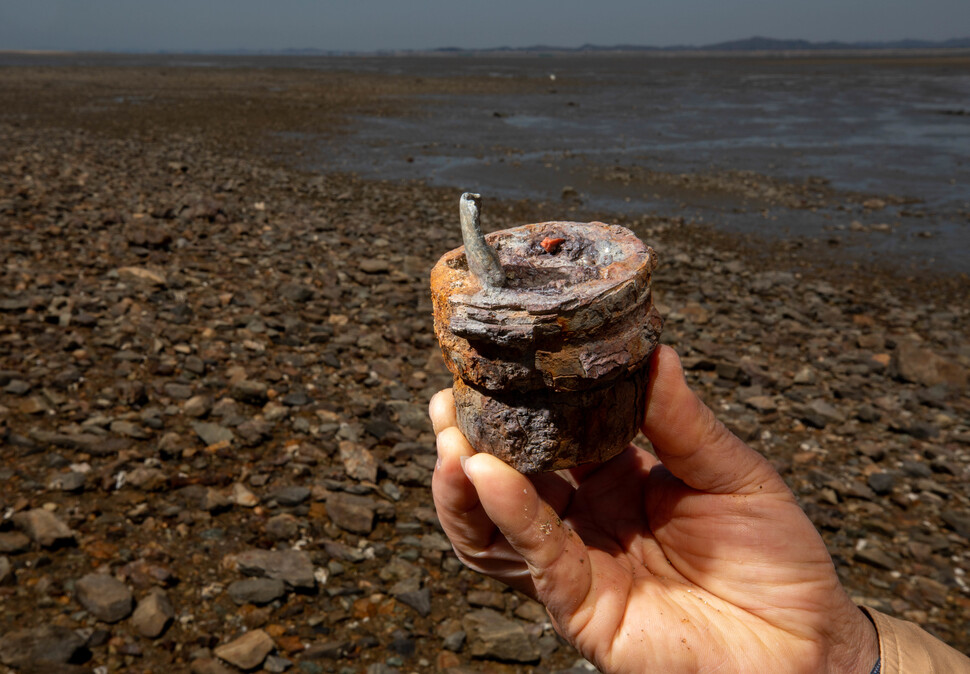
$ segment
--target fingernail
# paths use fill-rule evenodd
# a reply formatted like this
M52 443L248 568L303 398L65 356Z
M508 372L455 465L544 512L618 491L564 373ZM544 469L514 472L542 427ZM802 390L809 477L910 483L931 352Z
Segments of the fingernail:
M463 455L459 457L460 462L463 472L466 472L465 473L467 477L467 472L465 469L465 465L468 458L468 456L464 455Z

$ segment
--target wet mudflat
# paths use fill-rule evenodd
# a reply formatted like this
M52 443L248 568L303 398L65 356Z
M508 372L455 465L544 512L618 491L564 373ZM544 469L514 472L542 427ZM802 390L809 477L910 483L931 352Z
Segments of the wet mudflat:
M540 78L408 78L320 71L132 67L0 69L0 480L0 659L20 671L56 660L60 671L216 672L583 671L577 654L558 640L538 605L461 567L436 523L429 487L436 455L425 406L432 393L451 383L432 333L428 273L439 256L459 244L456 201L462 189L304 168L305 138L353 133L353 117L412 114L416 95L527 91L549 84ZM490 230L550 219L604 220L631 227L661 255L652 286L667 321L663 339L681 351L691 381L726 423L774 462L820 530L854 599L918 623L964 651L970 651L965 625L970 617L970 422L967 279L861 263L845 264L825 240L779 242L721 232L684 218L597 212L568 193L565 199L486 201L484 220ZM780 200L814 197L756 176L744 187ZM677 188L686 200L704 198L703 176ZM864 209L886 208L893 195L867 194Z

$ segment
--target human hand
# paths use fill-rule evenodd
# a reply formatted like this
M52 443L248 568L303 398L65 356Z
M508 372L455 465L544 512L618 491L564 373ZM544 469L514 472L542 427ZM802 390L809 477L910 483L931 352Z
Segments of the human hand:
M688 387L675 351L660 346L652 357L644 431L657 455L633 446L606 463L526 477L493 456L475 453L456 425L454 403L450 390L440 392L431 400L430 411L437 437L438 461L432 482L438 517L459 558L472 569L499 580L545 604L555 629L603 672L869 672L879 654L874 626L843 590L822 539L770 463L727 430Z

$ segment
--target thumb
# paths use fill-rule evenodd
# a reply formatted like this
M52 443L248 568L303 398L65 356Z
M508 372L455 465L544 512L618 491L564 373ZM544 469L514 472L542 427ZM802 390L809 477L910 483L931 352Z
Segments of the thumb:
M495 524L511 546L524 560L535 585L537 598L549 608L555 620L560 620L562 608L573 614L589 594L592 579L587 550L580 538L540 496L530 480L494 456L479 453L464 460L463 467L466 475L476 489L482 506L490 520Z
M647 408L642 430L653 445L659 459L672 474L693 489L715 493L754 493L765 490L787 490L780 477L768 461L729 431L687 385L679 358L674 350L667 346L659 346L653 354L647 393Z

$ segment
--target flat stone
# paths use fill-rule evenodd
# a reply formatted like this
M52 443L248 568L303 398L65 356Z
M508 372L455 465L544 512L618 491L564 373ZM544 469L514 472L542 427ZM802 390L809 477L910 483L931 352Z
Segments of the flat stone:
M239 569L245 575L278 579L284 582L289 589L312 589L315 585L314 568L309 554L304 551L292 550L273 551L253 549L239 554L236 558Z
M883 570L890 570L895 569L898 565L898 561L894 559L884 551L878 548L868 546L860 550L856 551L853 558L858 561Z
M91 573L78 580L75 586L76 598L90 613L100 620L109 623L115 623L127 617L132 612L133 600L132 594L125 584L107 574Z
M30 437L40 443L67 449L87 452L99 456L104 456L106 451L117 451L118 447L112 446L114 442L128 444L116 438L111 442L107 441L102 435L96 435L89 433L59 433L40 430L31 430Z
M212 409L212 401L208 396L202 395L197 395L189 398L183 404L183 411L186 415L195 418L205 417Z
M397 600L411 608L422 617L428 617L431 612L431 597L429 588L422 588L422 589L398 593L393 595Z
M313 402L313 399L301 388L287 394L282 398L282 402L284 405L293 407L307 405Z
M52 477L48 483L48 489L55 490L73 492L83 491L86 480L85 474L75 471L70 471L65 473L59 473Z
M754 396L744 401L751 408L761 413L769 413L777 410L777 406L772 397L762 395L760 396Z
M369 450L349 441L341 441L339 445L340 458L345 468L347 476L358 481L375 482L377 478L378 464L374 456Z
M298 536L300 531L300 521L295 517L288 513L282 513L268 519L265 526L265 530L268 535L277 540L287 540L292 539Z
M252 578L234 582L226 589L230 597L235 603L240 605L249 603L257 605L267 604L284 596L286 589L283 580L272 578Z
M869 474L867 481L870 488L878 495L885 495L891 492L895 483L895 474L887 472Z
M456 652L461 651L467 639L467 635L463 630L459 630L444 637L442 645L445 650Z
M135 439L147 439L151 437L151 433L140 424L131 421L123 420L116 420L111 423L110 430L113 434Z
M203 494L200 504L200 508L208 512L218 512L226 510L232 506L233 502L231 495L222 490L214 488L207 488Z
M273 639L263 629L254 629L234 640L218 647L214 651L215 655L221 659L243 670L250 670L259 667L275 647Z
M930 387L941 385L958 390L966 390L968 377L967 371L957 363L911 341L902 341L892 354L890 371L896 378Z
M469 638L469 650L472 657L505 661L525 663L537 662L541 655L538 648L529 638L522 624L505 618L496 611L489 609L481 609L468 613L462 620L463 627Z
M147 491L157 491L167 486L168 478L166 474L163 470L156 468L143 466L139 466L126 475L125 483L135 488Z
M149 285L164 286L167 282L166 276L161 272L142 267L131 266L118 268L117 273L121 279L127 282L133 282L144 283Z
M233 384L230 388L230 394L233 399L251 404L262 405L266 403L268 399L268 388L265 383L248 380L241 380Z
M305 285L294 283L284 283L279 286L278 291L279 295L291 301L301 303L306 302L312 299L314 295L313 289Z
M311 496L311 491L309 488L300 486L287 486L279 489L273 493L273 498L281 505L289 507L296 506L306 501Z
M821 429L826 427L830 423L840 423L845 421L844 415L837 409L830 404L822 400L814 400L806 405L799 406L794 410L800 420L813 427Z
M0 553L9 554L19 554L27 551L30 547L30 538L20 532L14 531L8 532L0 532Z
M24 395L32 388L31 384L23 380L15 379L7 384L4 388L4 392L13 395Z
M28 670L34 670L54 672L58 670L52 665L62 665L77 661L84 652L85 641L74 631L63 626L45 625L39 627L9 632L0 637L0 662L7 666Z
M0 556L0 586L15 584L14 583L16 579L12 565L8 557L4 556Z
M365 258L359 261L359 268L366 273L384 273L388 272L390 268L389 263L386 259L376 258Z
M970 541L970 512L965 511L947 510L941 513L941 517L944 522L958 534Z
M164 385L163 390L166 395L177 400L189 400L192 396L192 387L188 385L170 382Z
M259 504L259 498L243 484L238 482L233 485L230 497L233 503L241 507L252 508Z
M367 534L373 530L375 518L376 504L371 498L352 494L340 493L333 493L328 496L326 503L327 507L327 513L332 521L341 528L354 533Z
M504 611L505 607L505 596L503 593L484 590L470 590L466 595L466 599L470 606L491 608L500 611Z
M347 642L341 641L329 641L327 642L319 642L312 644L301 653L301 660L330 659L340 658L350 650L351 646Z
M234 674L236 670L230 669L214 658L203 657L193 660L190 666L190 670L191 674Z
M131 622L138 633L147 638L156 638L162 635L174 619L175 613L173 605L165 593L159 589L154 589L139 602L132 616Z
M214 445L223 442L232 442L236 437L229 428L215 423L193 421L190 425L202 441L207 445Z
M289 659L273 655L269 655L263 664L264 669L272 674L280 674L286 671L292 667L294 663Z
M520 605L515 610L515 615L521 619L536 623L546 621L549 617L543 605L538 602L532 600L524 599Z
M75 539L75 532L68 527L52 513L44 509L34 509L15 514L12 519L13 523L22 530L34 541L44 547L56 547L73 543Z
M46 413L50 408L48 402L40 396L30 396L19 403L18 408L21 413L29 415L36 415Z

